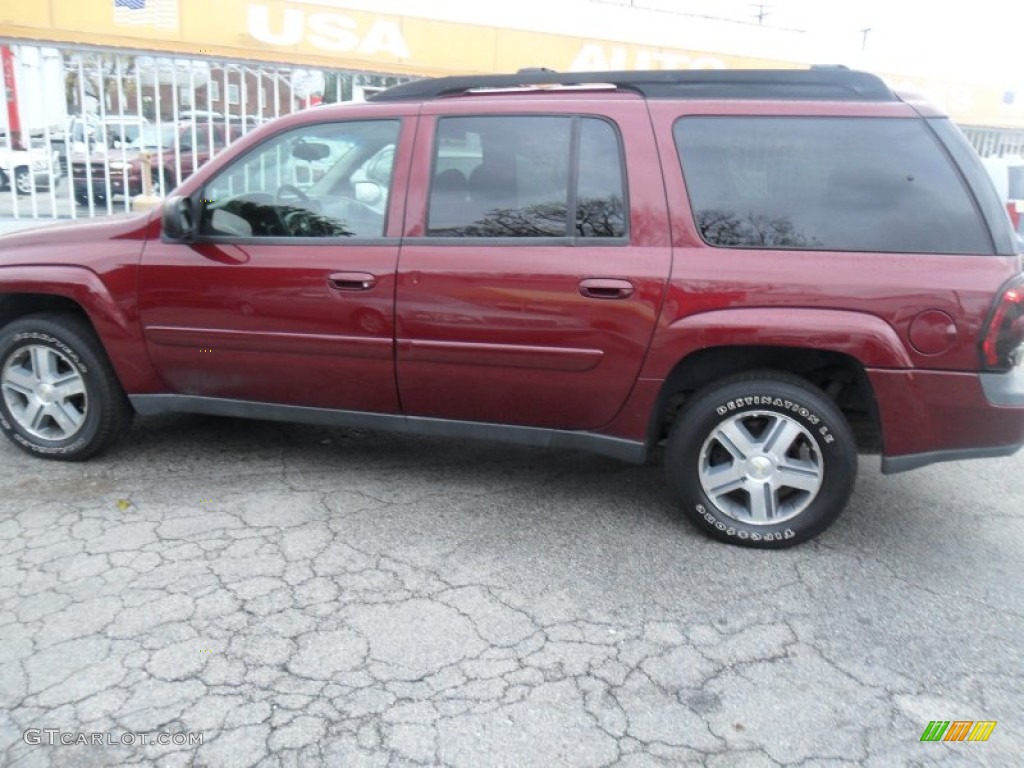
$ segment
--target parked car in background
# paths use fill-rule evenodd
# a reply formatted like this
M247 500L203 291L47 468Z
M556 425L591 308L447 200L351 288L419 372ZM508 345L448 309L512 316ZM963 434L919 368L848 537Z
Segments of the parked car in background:
M1012 157L1010 158L984 158L983 162L1000 198L1004 202L1014 228L1018 234L1024 235L1024 157Z
M143 179L147 174L151 180L153 194L162 195L189 176L215 153L226 146L235 134L228 135L223 126L213 122L182 121L177 123L143 124L135 140L116 149L99 143L89 155L81 154L72 157L71 172L76 202L83 205L117 196L133 196L143 193Z
M25 195L31 194L34 189L44 189L54 185L61 175L60 157L58 150L45 147L34 147L27 149L17 149L0 143L0 189L14 188L17 193Z
M251 114L241 115L231 114L225 115L219 111L201 110L186 110L179 113L178 118L183 121L194 120L201 124L212 122L229 126L233 132L237 132L244 128L246 132L266 122L267 118Z
M65 157L92 151L99 145L105 145L99 119L92 114L74 115L69 121L64 134Z

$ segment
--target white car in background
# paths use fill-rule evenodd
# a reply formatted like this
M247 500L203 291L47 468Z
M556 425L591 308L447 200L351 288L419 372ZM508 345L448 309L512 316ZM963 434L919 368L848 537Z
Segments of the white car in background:
M27 195L32 193L33 189L48 188L55 184L61 175L60 156L58 150L46 148L16 149L0 141L0 188L5 189L13 188L17 193Z
M1016 157L986 158L982 161L992 181L999 196L1006 208L1016 232L1020 235L1024 235L1024 156Z

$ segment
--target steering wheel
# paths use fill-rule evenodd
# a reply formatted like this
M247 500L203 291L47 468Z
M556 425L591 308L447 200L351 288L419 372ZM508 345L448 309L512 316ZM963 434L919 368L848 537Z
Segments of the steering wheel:
M282 201L284 192L293 193L296 198L303 202L308 202L309 198L303 191L296 186L291 184L282 184L277 190L275 194L275 202Z

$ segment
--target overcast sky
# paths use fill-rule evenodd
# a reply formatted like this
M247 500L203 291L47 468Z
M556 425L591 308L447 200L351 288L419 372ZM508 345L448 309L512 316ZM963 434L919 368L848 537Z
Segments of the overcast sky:
M902 68L922 69L953 75L963 73L997 82L1024 82L1024 3L1019 0L973 0L966 2L947 0L766 0L761 4L745 0L635 0L635 4L727 16L756 24L759 11L765 11L763 23L770 26L804 30L806 35L822 42L825 51L832 50L884 65L892 61Z
M706 50L787 60L845 64L876 71L965 79L1024 90L1024 0L765 0L764 4L741 0L513 0L509 2L464 0L304 0L318 4L357 7L384 13L397 13L593 37L630 40L651 45ZM755 29L757 12L765 11L763 22L768 31ZM700 16L726 17L732 22L706 22ZM862 31L870 27L865 46ZM635 9L625 13L620 6L631 6Z

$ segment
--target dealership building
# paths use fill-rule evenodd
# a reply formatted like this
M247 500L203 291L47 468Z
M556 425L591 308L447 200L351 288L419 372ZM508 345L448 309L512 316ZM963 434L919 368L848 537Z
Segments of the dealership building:
M0 51L3 61L6 109L0 110L0 128L7 146L20 136L42 141L64 133L73 118L133 115L157 122L204 114L248 126L316 103L358 100L379 89L414 77L511 71L538 66L565 71L624 69L800 68L815 64L842 64L876 71L895 89L917 91L942 107L961 127L982 155L1024 155L1024 95L1005 83L978 82L950 73L895 71L858 45L844 49L807 32L757 23L680 14L672 2L622 0L524 0L508 5L437 0L429 4L406 0L37 0L0 4Z

